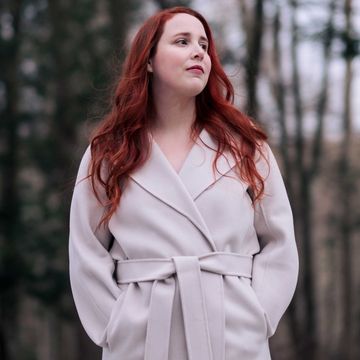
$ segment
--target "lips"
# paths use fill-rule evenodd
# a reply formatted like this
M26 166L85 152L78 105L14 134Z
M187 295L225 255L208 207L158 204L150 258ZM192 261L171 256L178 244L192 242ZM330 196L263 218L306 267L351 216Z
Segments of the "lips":
M197 70L202 72L203 74L204 72L204 70L202 66L198 65L194 65L194 66L188 68L185 70Z

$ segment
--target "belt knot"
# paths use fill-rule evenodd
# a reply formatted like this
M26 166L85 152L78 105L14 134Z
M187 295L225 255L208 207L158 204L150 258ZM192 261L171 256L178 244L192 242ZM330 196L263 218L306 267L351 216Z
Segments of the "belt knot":
M154 281L151 292L150 309L147 327L145 347L145 360L164 360L168 359L172 312L175 290L175 278L179 286L180 301L182 309L186 343L189 360L224 360L225 354L224 323L225 323L224 312L223 276L241 276L251 278L252 266L252 256L242 255L236 253L222 252L216 252L198 256L174 256L167 258L118 260L116 270L117 280L120 284L145 281ZM216 324L216 341L222 343L221 347L212 348L207 311L202 275L203 271L213 273L211 286L213 307L217 309L211 316L212 324ZM173 277L173 281L161 281Z

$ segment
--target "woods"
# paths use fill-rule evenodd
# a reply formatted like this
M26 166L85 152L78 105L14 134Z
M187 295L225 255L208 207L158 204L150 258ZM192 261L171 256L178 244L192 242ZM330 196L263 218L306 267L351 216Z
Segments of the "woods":
M294 213L297 243L300 255L300 277L294 299L271 342L273 360L320 359L358 359L360 355L360 267L356 258L360 255L360 130L358 93L360 88L360 3L354 0L282 0L170 1L81 0L75 1L3 0L0 5L0 246L0 358L4 360L47 359L100 359L100 353L81 328L71 295L68 277L68 213L77 168L91 130L106 111L112 88L121 70L121 65L134 32L142 21L158 9L176 5L192 6L205 16L212 26L224 68L234 83L238 106L262 125L267 131L281 168Z

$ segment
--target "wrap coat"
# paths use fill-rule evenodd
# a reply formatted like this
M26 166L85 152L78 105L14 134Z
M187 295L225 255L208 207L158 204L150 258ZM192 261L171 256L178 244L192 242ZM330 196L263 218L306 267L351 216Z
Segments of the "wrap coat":
M298 274L298 257L294 234L292 213L280 171L269 146L264 142L263 149L267 159L257 156L256 167L265 179L265 196L253 206L247 185L235 173L235 161L227 151L217 161L218 171L213 171L216 143L204 128L187 156L180 171L176 172L153 138L149 158L143 166L131 174L117 210L106 227L96 228L104 210L94 196L89 178L85 179L91 155L89 146L81 161L71 203L69 251L71 288L79 317L90 338L103 349L103 360L261 360L270 359L268 340L273 334L294 293Z

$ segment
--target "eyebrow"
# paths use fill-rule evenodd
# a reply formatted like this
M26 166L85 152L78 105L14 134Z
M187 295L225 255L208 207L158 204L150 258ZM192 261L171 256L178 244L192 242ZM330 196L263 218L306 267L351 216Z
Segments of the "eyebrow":
M174 39L176 37L179 36L191 37L191 33L187 32L180 32L182 33L178 33L173 36ZM207 38L203 36L200 36L200 40L205 41L208 43L209 42Z

